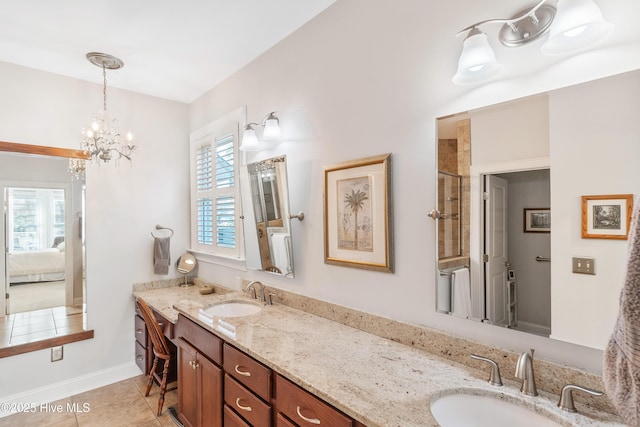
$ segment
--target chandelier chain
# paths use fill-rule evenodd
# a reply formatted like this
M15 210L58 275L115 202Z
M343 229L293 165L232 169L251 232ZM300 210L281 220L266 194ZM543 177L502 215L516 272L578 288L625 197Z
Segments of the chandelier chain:
M103 111L107 112L107 87L106 68L104 64L102 65L103 73Z

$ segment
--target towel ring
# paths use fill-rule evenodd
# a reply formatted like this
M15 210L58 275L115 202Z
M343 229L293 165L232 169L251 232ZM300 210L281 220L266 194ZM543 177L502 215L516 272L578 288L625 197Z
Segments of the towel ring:
M162 226L158 224L158 225L155 226L156 230L168 230L170 233L169 238L173 236L174 232L171 228ZM156 238L160 237L155 235L153 234L155 233L151 232L152 237Z

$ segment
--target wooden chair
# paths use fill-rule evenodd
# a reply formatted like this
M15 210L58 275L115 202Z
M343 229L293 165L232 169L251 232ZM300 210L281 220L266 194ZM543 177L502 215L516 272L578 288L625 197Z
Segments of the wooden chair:
M153 363L149 375L145 396L149 395L154 378L158 379L160 386L160 394L158 404L157 416L161 415L167 383L171 354L161 327L149 306L141 299L137 299L137 303L145 323L148 333L151 338L154 356ZM164 364L161 379L156 372L158 360L162 360Z

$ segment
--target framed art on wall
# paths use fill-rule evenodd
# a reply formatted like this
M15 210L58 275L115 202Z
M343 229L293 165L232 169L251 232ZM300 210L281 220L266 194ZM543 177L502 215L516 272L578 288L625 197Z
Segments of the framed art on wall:
M628 235L633 206L633 194L618 194L616 195L604 195L582 196L582 238L615 239L626 240Z
M524 208L524 232L530 233L534 232L541 233L549 233L551 230L551 223L550 208Z
M324 168L324 225L325 263L386 272L393 272L393 233L391 187L391 153L341 163Z

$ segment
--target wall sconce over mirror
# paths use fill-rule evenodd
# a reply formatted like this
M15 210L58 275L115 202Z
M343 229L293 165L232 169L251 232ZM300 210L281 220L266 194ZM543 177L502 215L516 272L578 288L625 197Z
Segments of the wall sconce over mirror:
M502 69L490 44L487 36L479 27L486 24L496 23L503 24L498 37L502 45L509 47L520 47L549 33L549 37L540 50L546 55L555 55L571 53L584 49L602 40L612 32L613 25L605 21L598 5L592 0L559 0L556 7L546 4L547 0L541 0L535 5L519 12L509 19L492 19L479 22L464 28L456 36L466 34L458 63L458 70L451 80L457 85L479 83L497 75Z
M269 112L260 123L249 123L244 126L242 142L239 148L243 151L257 151L264 148L260 142L280 142L282 138L282 133L279 124L279 120L275 113L276 112ZM263 127L262 138L260 141L258 138L254 126Z

